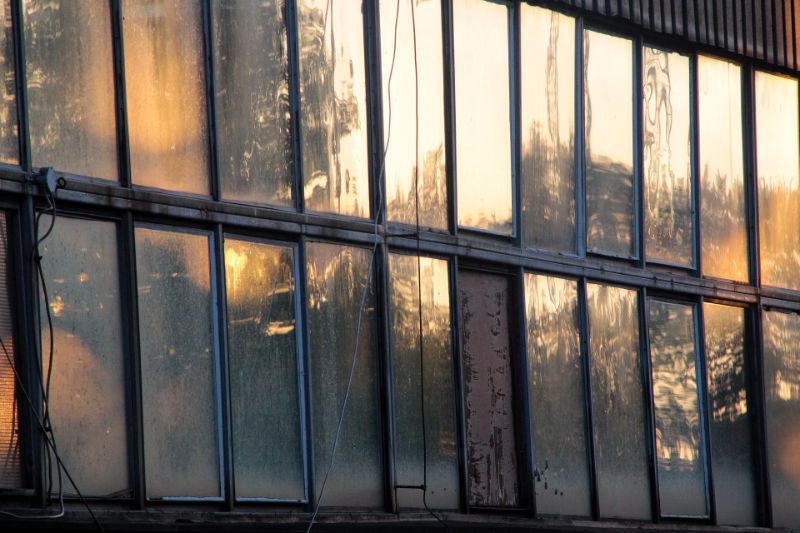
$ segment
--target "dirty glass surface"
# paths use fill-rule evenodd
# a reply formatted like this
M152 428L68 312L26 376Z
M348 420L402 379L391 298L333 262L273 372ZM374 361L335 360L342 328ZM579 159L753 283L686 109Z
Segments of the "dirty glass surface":
M306 245L307 265L307 305L314 447L316 497L319 497L321 486L330 465L332 449L358 338L355 369L335 458L335 465L329 477L321 505L364 508L377 508L383 505L383 481L377 364L377 347L374 286L370 281L358 334L359 311L370 262L371 250L324 243L310 243Z
M403 485L422 485L427 480L426 502L430 507L444 509L457 509L459 505L459 475L455 425L448 263L443 260L421 257L417 262L417 257L397 254L389 254L392 373L394 398L396 475L397 483ZM398 505L402 508L424 508L421 490L413 489L397 489ZM423 468L425 462L427 467L427 476ZM423 440L423 413L425 431ZM421 323L420 318L420 293L421 297Z
M631 289L595 284L587 284L587 294L592 390L592 400L599 509L600 516L607 517L648 520L652 517L648 457L648 445L641 358L639 351L639 308L637 292Z
M370 217L370 194L368 176L368 155L366 91L362 7L361 1L299 0L297 8L299 35L303 185L306 209L362 217Z
M183 233L137 226L135 233L141 363L143 426L146 494L151 499L171 497L220 497L220 489L215 384L214 316L210 279L209 235Z
M294 261L292 247L277 246L225 237L225 271L227 307L228 354L232 419L233 459L236 498L264 498L301 501L305 496L304 469L298 383L298 359L296 335Z
M273 0L254 2L230 2L214 0L213 6L215 57L216 106L220 177L223 198L228 199L288 206L293 206L291 165L292 157L286 28L284 17L285 0Z
M527 356L534 462L534 484L537 514L587 516L591 514L583 379L579 327L577 281L534 274L525 274L525 293Z
M521 121L522 125L521 144L522 216L524 242L529 247L576 254L575 212L574 136L575 82L575 23L573 18L548 10L521 3Z
M122 0L126 88L131 168L131 177L134 184L191 193L210 194L209 167L208 129L204 56L204 41L201 3L188 0Z
M14 371L15 355L14 321L9 297L0 298L0 369L0 488L18 488L24 485L19 436L19 399ZM0 290L4 296L10 289L8 277L8 238L6 217L4 212L0 211Z
M458 224L503 234L511 234L513 230L512 200L511 131L509 84L509 6L503 3L485 1L455 0L453 4L453 30L454 50Z
M5 2L0 5L0 161L12 164L18 164L19 160L18 133L14 49L12 23L12 12L11 3Z
M417 198L419 198L419 225L447 229L447 201L444 129L444 106L441 4L435 1L409 2L402 0L380 0L381 56L383 91L384 136L386 154L385 173L387 212L389 220L417 224Z

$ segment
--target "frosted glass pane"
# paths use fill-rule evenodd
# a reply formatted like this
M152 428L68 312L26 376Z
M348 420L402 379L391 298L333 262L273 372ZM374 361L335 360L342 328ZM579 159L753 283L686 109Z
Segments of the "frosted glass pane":
M102 0L26 0L24 4L26 69L28 89L31 150L33 166L51 166L63 171L112 180L118 180L111 24L109 2Z
M762 284L800 290L800 254L796 253L800 246L800 219L797 215L800 202L800 159L798 155L798 80L756 71L755 76L756 133L759 229Z
M704 459L702 447L698 400L695 343L694 306L648 299L648 318L656 439L656 453L661 511L664 516L708 516L708 509L706 503Z
M381 58L383 90L384 142L389 142L386 154L385 173L387 209L389 219L410 224L417 224L416 202L419 197L419 225L447 228L447 201L444 129L444 106L441 4L437 2L409 2L401 0L380 0ZM415 69L415 36L416 40L416 74ZM394 33L397 14L397 34ZM414 26L411 17L414 10ZM391 74L391 88L388 82Z
M83 494L98 496L125 492L129 485L125 391L125 369L119 288L117 229L113 222L90 221L58 217L51 234L40 247L53 327L54 350L51 383L50 412L59 454ZM42 296L40 318L42 324L43 368L48 367L50 334ZM42 236L50 225L50 217L42 217L39 230ZM74 493L74 489L65 480L67 493Z
M14 319L9 298L5 297L9 292L8 267L8 237L5 213L0 210L0 293L4 295L0 300L0 366L0 488L19 488L25 485L23 474L19 436L19 403L21 399L17 394L17 385L12 364L16 363L15 352Z
M16 90L14 54L14 38L12 28L11 2L2 2L0 6L0 161L13 164L17 164L19 160Z
M213 0L217 129L222 193L223 198L288 206L293 205L291 164L292 156L286 27L284 18L285 0L261 2L246 1L233 2Z
M718 524L741 525L755 525L757 518L755 505L756 493L751 428L752 423L747 400L747 373L745 369L745 310L741 308L705 303L704 308L706 355L708 370L710 409L710 430L713 480L717 520Z
M577 283L572 280L532 274L525 274L525 294L527 355L534 462L534 483L537 513L544 514L589 516L591 512L586 431L584 382L582 372L577 293Z
M741 89L741 67L728 62L700 56L698 60L698 108L699 150L701 181L702 267L704 275L746 281L748 276L747 244L745 218L742 140Z
M633 103L631 70L633 49L631 40L585 30L584 39L586 192L587 249L623 256L633 256L635 251L634 234L633 137Z
M513 230L512 203L511 128L509 86L509 7L502 3L468 0L455 0L452 7L453 19L456 125L456 148L458 224L510 235Z
M368 153L366 92L362 6L361 1L299 0L297 6L299 35L303 185L306 209L363 217L370 216L370 195L368 169Z
M146 491L149 498L176 497L214 497L220 495L219 463L215 393L215 358L208 236L138 227L135 232L141 362Z
M574 134L575 84L575 19L555 12L521 3L521 88L522 158L521 162L523 234L526 246L569 253L576 253L575 214Z
M689 57L676 53L669 53L655 48L643 47L643 85L642 89L643 123L643 160L645 211L645 242L647 258L688 266L693 264L693 242L692 177L691 173Z
M416 257L390 253L389 260L392 344L391 345L396 447L395 452L396 459L395 466L397 483L404 485L423 485L426 477L422 462L427 461L427 504L434 508L457 509L459 505L459 473L454 423L455 419L454 401L448 265L446 261L427 258L420 258L419 272ZM398 505L402 508L423 508L422 492L418 490L397 489ZM422 282L422 354L420 354L420 278ZM424 393L425 440L423 444L421 395ZM425 383L421 382L421 356Z
M206 88L204 58L204 43L201 2L189 0L122 0L126 87L132 180L134 184L193 193L206 194L210 193Z
M592 384L592 399L598 495L600 516L607 517L648 520L652 517L647 431L641 361L639 350L639 305L636 291L612 286L587 284L588 317L590 333L589 338Z
M235 493L237 498L265 498L301 500L305 497L304 469L298 384L298 359L296 343L295 294L293 249L288 248L225 238L225 263L228 321L228 346L234 463Z
M308 296L307 309L311 371L313 431L315 460L315 486L318 499L323 480L329 467L334 439L353 359L360 305L370 263L371 250L321 243L310 243L306 246ZM380 508L383 504L382 440L379 413L379 383L377 371L377 340L374 292L371 283L362 316L355 371L335 458L335 465L329 477L322 505L364 508Z

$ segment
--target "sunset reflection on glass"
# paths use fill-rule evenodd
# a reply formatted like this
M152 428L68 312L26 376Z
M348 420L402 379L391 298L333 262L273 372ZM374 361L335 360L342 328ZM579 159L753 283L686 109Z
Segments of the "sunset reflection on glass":
M512 196L511 137L509 82L509 7L504 4L485 1L455 0L452 7L453 16L456 126L456 155L458 224L504 234L512 234Z
M24 482L19 435L19 407L16 382L13 365L16 363L14 321L11 309L11 298L0 298L0 338L3 342L0 348L0 488L17 488L23 486ZM5 295L10 288L8 275L11 271L8 267L8 231L5 213L0 212L0 291Z

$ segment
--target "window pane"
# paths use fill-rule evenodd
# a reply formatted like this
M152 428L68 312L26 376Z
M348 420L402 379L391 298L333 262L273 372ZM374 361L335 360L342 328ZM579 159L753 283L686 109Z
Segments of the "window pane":
M587 284L588 315L590 331L589 342L592 383L592 396L596 465L600 516L646 520L652 517L647 438L641 361L639 351L639 309L637 291L604 285Z
M628 65L632 65L632 44L630 40L585 30L584 37L586 191L587 242L588 249L627 257L635 254L634 231L633 141L632 139L633 117L632 73Z
M145 474L148 498L220 496L219 465L215 389L215 351L208 236L138 227L136 231L136 268L137 272L144 434Z
M306 246L308 295L307 311L311 370L316 492L317 498L331 460L331 454L358 337L357 359L350 393L335 457L335 465L328 480L322 505L377 508L383 504L383 480L377 363L377 344L374 291L371 283L361 318L361 330L358 336L359 311L371 256L371 250L320 243L310 243Z
M536 511L541 514L574 515L587 516L591 514L589 478L586 443L585 396L580 343L577 286L576 281L540 275L525 274L528 365L530 388L530 403L535 473Z
M54 348L51 379L50 412L59 454L82 493L92 495L109 495L129 488L125 386L125 366L123 350L116 225L112 222L90 221L58 217L51 234L40 247L53 327ZM42 327L42 366L48 368L50 334L42 297L40 315ZM50 217L42 217L39 230L42 236L50 226ZM65 480L67 494L74 491Z
M370 215L370 198L369 194L367 120L362 1L299 0L298 14L300 66L303 172L304 194L307 209L363 217Z
M31 149L34 166L52 166L68 172L117 181L116 121L115 111L112 50L109 2L102 0L66 1L25 0L25 37Z
M14 55L14 40L12 26L11 2L1 2L0 7L0 77L2 81L0 85L0 161L13 164L17 164L19 160L18 143L18 133L15 72Z
M225 253L228 323L228 345L234 462L235 493L237 498L265 498L300 500L305 498L304 465L298 384L298 362L296 336L294 266L293 251L290 247L275 246L225 238Z
M401 0L380 0L381 56L383 91L384 142L388 142L385 167L386 199L389 219L410 224L417 224L416 202L419 198L419 225L447 228L447 197L445 159L441 4L437 2L408 2ZM413 8L415 27L410 16ZM395 20L397 14L397 32L395 35ZM415 38L416 42L416 67L415 62ZM415 96L418 89L418 103Z
M693 264L693 228L690 130L689 57L676 53L669 53L655 48L643 47L643 162L645 205L645 224L646 254L648 259L689 266Z
M455 0L453 4L453 28L455 84L458 223L462 225L510 235L513 230L512 203L511 130L509 84L509 8L505 4L485 1Z
M217 126L222 194L224 198L289 206L293 205L291 164L292 156L286 27L284 16L284 0L268 2L230 2L214 0L215 71Z
M742 142L741 87L741 70L739 66L731 63L700 56L698 60L699 138L699 149L701 180L701 199L703 271L705 275L746 281L748 277L747 246L745 215Z
M659 492L662 516L707 516L705 476L699 413L696 365L694 306L648 299L648 323L652 371Z
M521 7L521 71L522 155L523 233L526 244L531 247L570 253L576 253L575 218L574 131L575 88L575 24L573 18L523 3Z
M800 247L800 219L797 215L797 209L800 204L800 159L798 155L798 84L797 80L756 71L755 82L757 164L759 226L762 280L764 284L800 290L800 256L796 252Z
M420 257L419 271L416 257L391 254L389 260L394 407L396 446L396 469L397 483L404 485L422 485L425 480L424 461L427 467L427 486L426 503L433 508L457 509L459 505L459 474L454 422L455 418L451 337L448 265L446 261ZM398 505L403 508L423 508L422 491L399 489L397 493ZM421 397L424 393L425 442L423 444ZM420 278L422 282L421 292L422 307L420 319ZM420 353L420 327L422 327L422 353Z
M705 303L703 308L704 315L711 415L710 420L713 482L715 497L717 523L736 525L756 525L756 496L750 415L748 410L747 375L745 368L745 311L741 308Z
M477 506L510 507L519 505L519 486L515 440L513 385L512 381L509 303L511 292L507 277L461 270L459 274L459 288L464 388L467 468L469 479L469 504Z
M0 368L0 488L21 488L24 484L19 435L20 424L19 420L21 395L17 394L17 385L13 365L16 361L14 330L14 316L12 312L10 298L7 297L10 289L8 277L8 236L5 212L0 211L0 292L4 295L0 300Z
M203 25L201 3L189 0L122 0L125 55L125 68L132 182L135 184L193 193L210 194L209 175L208 134L206 110Z

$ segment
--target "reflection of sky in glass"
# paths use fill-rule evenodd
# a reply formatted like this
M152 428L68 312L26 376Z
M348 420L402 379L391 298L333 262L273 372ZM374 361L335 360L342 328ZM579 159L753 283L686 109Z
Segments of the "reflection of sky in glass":
M485 1L457 0L453 3L454 62L455 81L458 224L505 234L512 233L512 206L511 133L509 87L509 8L504 4Z

